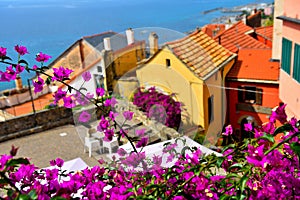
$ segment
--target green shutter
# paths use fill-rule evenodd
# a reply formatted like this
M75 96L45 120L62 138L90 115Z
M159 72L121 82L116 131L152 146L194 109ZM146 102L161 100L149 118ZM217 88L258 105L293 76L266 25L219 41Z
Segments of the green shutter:
M293 72L293 78L299 82L300 84L300 45L296 44L295 43L294 50L294 57Z
M282 41L282 50L281 67L282 69L289 74L290 74L291 60L292 43L291 41L285 38L283 38Z

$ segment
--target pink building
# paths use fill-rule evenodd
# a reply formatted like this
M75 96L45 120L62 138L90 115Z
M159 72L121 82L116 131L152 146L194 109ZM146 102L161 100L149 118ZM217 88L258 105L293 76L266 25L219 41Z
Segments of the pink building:
M284 0L283 5L283 15L276 17L283 21L282 28L282 50L280 62L281 64L280 76L279 89L279 96L282 101L287 104L287 111L290 112L289 117L295 116L300 120L300 9L300 5L299 0ZM275 2L275 8L276 6L276 0Z

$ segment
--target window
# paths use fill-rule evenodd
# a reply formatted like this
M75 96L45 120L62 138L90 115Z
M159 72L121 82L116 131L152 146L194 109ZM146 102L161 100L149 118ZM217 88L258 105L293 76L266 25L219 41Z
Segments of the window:
M209 125L212 121L213 123L214 117L214 97L213 95L209 97L208 100L208 119Z
M166 59L166 66L169 67L171 66L171 63L170 59Z
M283 38L282 41L282 51L281 64L281 68L286 72L289 74L290 74L291 60L292 43L291 41L285 38Z
M300 46L299 44L295 44L294 49L294 57L293 72L293 78L299 82L300 84Z
M241 86L239 87L238 88L238 101L241 103L246 103L257 104L261 105L262 103L262 92L263 90L254 86Z
M97 66L97 71L100 73L102 73L102 66Z

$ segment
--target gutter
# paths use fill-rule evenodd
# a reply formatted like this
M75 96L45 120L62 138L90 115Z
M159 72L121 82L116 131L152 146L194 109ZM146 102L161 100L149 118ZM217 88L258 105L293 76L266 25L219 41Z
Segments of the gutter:
M230 81L244 82L255 83L261 83L270 84L274 84L278 85L279 83L279 81L265 80L250 79L234 78L228 78L225 80Z

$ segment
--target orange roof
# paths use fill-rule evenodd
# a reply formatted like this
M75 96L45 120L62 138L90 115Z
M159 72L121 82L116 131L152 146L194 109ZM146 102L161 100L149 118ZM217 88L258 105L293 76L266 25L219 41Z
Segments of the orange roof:
M201 78L205 79L207 75L217 68L221 66L223 62L233 58L234 54L229 51L220 45L216 42L210 37L201 31L197 30L189 35L181 39L170 42L166 44L181 61L186 64L189 69Z
M264 27L260 27L256 28L255 29L256 34L261 36L267 39L272 40L273 36L273 26L268 26Z
M277 62L272 62L270 61L272 53L272 49L241 49L239 52L237 61L233 67L232 67L227 76L227 78L236 79L250 79L261 80L278 81L279 77L279 63Z
M219 33L225 30L225 24L208 24L201 28L202 31L211 37L213 37Z
M214 39L227 49L235 53L237 53L239 49L248 48L254 48L252 49L259 48L269 48L269 47L253 38L246 33L254 30L250 27L246 25L241 21L240 21L233 25L233 26L217 35Z

